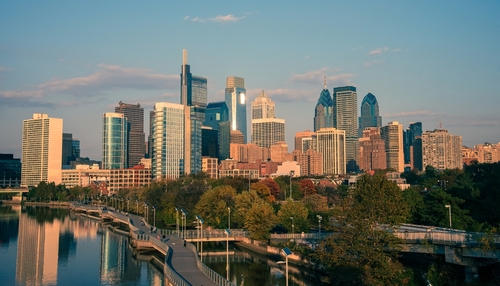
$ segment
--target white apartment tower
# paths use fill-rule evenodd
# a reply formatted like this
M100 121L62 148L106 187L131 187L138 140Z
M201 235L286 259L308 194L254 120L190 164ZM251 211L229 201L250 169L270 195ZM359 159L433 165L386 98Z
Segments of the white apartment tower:
M251 142L261 147L267 148L276 143L281 141L285 141L285 120L283 119L275 118L275 105L264 91L261 91L253 103L251 103L252 117L252 138Z
M447 130L441 129L436 129L433 131L425 131L422 135L422 154L423 170L427 166L431 166L438 170L453 169L457 168L462 169L463 168L462 155L462 137L460 136L449 134Z
M26 186L36 186L42 181L49 183L53 182L57 185L61 183L62 149L63 119L57 118L49 118L48 114L34 113L32 119L27 119L23 121L22 141L22 160L21 185Z
M398 172L404 172L404 161L403 138L403 126L396 121L388 122L388 125L381 127L381 137L385 143L385 148L386 156L387 168L393 169Z
M346 161L345 138L345 131L334 128L322 128L316 131L316 152L322 154L323 170L324 174L328 174L332 175L337 174L346 174Z

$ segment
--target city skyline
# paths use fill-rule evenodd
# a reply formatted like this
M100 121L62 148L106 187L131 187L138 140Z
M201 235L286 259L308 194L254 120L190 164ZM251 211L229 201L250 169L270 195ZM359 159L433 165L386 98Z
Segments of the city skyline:
M443 1L438 3L352 3L319 1L308 4L289 3L285 6L262 2L205 5L198 3L158 3L138 4L115 2L97 3L63 3L48 1L41 5L6 2L0 4L0 25L8 28L0 36L0 132L10 136L0 136L0 153L12 153L17 158L21 157L22 121L37 112L64 119L64 133L70 133L81 142L81 156L99 160L102 154L101 133L102 114L113 111L117 102L138 103L149 113L157 102L179 103L181 51L186 48L190 54L189 63L196 74L207 78L208 102L224 101L226 77L236 75L245 79L246 102L252 102L263 89L280 106L275 117L287 120L286 141L291 152L294 133L313 129L314 108L326 77L328 90L332 93L335 87L356 86L358 104L369 91L377 96L383 126L392 121L399 121L405 130L410 122L421 122L425 131L441 127L463 138L463 144L470 147L487 141L493 143L500 142L500 136L494 127L500 126L500 116L496 111L496 79L500 77L499 60L500 40L497 36L500 20L496 16L500 3L492 1L477 3ZM232 45L223 44L229 38ZM128 15L133 15L133 26ZM150 120L145 120L145 131ZM251 123L247 117L247 130Z

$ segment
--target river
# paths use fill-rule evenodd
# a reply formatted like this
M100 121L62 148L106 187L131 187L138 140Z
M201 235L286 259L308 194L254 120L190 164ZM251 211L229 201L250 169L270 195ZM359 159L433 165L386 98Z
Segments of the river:
M130 246L128 237L115 233L97 221L71 213L66 208L32 207L22 207L18 205L0 206L0 259L2 263L0 270L0 285L165 285L161 265L149 261L155 253L138 253ZM249 286L256 285L285 285L285 266L264 256L239 249L235 245L230 245L229 272L230 280L236 284ZM202 258L207 265L226 278L226 256L218 247L216 251ZM289 265L289 285L317 285L314 281L314 275L309 275L293 265Z

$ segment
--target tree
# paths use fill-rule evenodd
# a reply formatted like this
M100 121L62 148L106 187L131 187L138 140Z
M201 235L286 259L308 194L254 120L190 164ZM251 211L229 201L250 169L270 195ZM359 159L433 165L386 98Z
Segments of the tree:
M309 214L307 209L303 203L299 201L294 201L288 200L280 207L282 208L278 211L277 222L286 228L290 234L292 231L292 221L291 217L293 217L293 222L294 226L293 231L297 232L308 231L309 227L308 218L308 214Z
M382 174L370 175L366 174L359 177L356 185L342 201L339 207L335 208L331 226L336 234L328 237L320 243L313 255L326 269L328 277L324 278L334 285L401 285L405 279L411 279L397 260L399 239L386 230L405 221L408 214L408 210L404 202L400 189L395 183L390 181Z
M308 179L304 179L300 181L300 186L305 196L311 195L316 193L316 190L314 185L312 181Z
M250 237L253 239L270 239L270 231L275 224L276 219L276 215L274 214L274 210L270 204L263 201L259 201L251 207L245 217L245 227L250 233Z
M261 182L265 184L269 189L271 193L276 199L279 198L280 190L280 188L278 184L271 178L267 178L261 181Z
M242 192L242 193L237 195L235 199L235 209L233 213L234 214L232 218L232 224L236 224L239 227L244 227L245 223L246 216L248 212L252 207L256 203L265 201L261 198L259 196L255 190L251 190L250 192L246 191Z
M197 214L203 218L206 225L211 226L217 228L222 228L227 227L228 215L228 207L234 206L234 202L236 195L236 191L232 187L228 186L220 186L213 189L206 191L201 197L195 208Z
M274 196L271 194L270 190L267 186L267 185L262 182L257 182L252 184L251 185L251 190L255 190L260 198L261 198L271 203L275 201L276 200Z
M310 213L324 213L328 211L327 198L327 197L317 194L313 194L303 198L302 200L304 204L308 209Z

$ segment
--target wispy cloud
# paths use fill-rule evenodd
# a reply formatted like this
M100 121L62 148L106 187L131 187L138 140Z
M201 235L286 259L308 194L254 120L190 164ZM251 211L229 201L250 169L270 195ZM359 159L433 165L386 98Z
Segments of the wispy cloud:
M209 21L221 23L226 23L237 22L245 18L252 13L248 12L243 16L239 17L234 16L233 14L223 15L218 15L212 18L205 19L197 17L192 18L189 15L184 17L183 20L195 22L204 22Z
M308 72L303 74L296 74L291 77L290 81L293 83L304 83L318 85L322 85L325 74L336 72L340 72L340 70L338 69L321 68L321 69L313 71ZM350 79L356 75L349 73L339 74L335 75L327 76L327 85L346 85L350 83Z
M368 62L364 64L365 67L369 67L373 65L380 64L386 61L382 60L373 60L375 61Z
M412 111L403 111L399 113L389 114L384 114L383 117L402 117L421 116L440 116L444 115L442 114L427 110L416 110Z
M0 66L0 72L6 71L10 71L13 69L6 67Z
M391 51L395 52L401 52L401 49L400 48L396 48Z
M353 48L349 49L352 51L361 50L364 48L361 46Z
M378 48L369 52L368 54L372 55L379 54L384 53L382 52L388 51L388 47L383 47L385 48Z
M280 88L275 89L264 89L266 93L271 99L272 101L285 103L288 102L312 102L316 101L320 91L319 89L300 89ZM249 95L249 101L254 100L263 89L262 88L254 88L256 89L247 90L247 94Z

